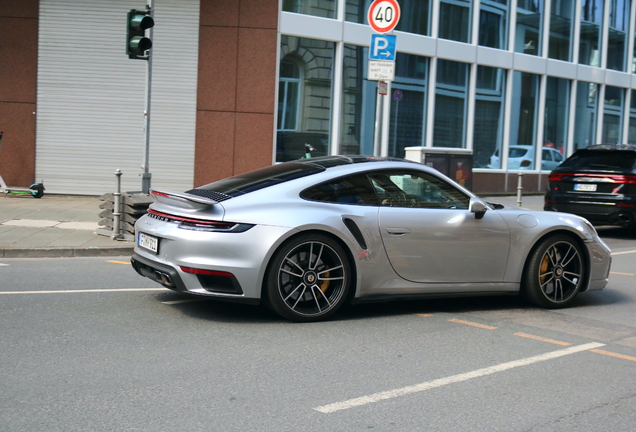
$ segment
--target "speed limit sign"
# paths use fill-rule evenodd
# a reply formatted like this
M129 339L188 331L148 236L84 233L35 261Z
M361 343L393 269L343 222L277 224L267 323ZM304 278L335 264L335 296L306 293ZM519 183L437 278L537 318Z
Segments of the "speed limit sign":
M373 30L379 33L386 33L392 31L397 25L400 18L400 8L398 2L395 0L374 0L370 6L368 12L368 20L369 24Z

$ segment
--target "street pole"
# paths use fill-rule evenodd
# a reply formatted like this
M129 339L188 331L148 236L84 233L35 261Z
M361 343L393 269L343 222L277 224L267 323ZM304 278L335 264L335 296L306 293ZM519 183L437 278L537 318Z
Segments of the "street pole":
M146 83L146 92L144 116L144 153L143 162L141 168L143 169L142 178L142 193L147 194L149 193L151 185L151 178L152 174L149 171L150 136L150 124L151 102L152 74L152 49L150 49L147 60ZM149 4L145 7L150 11L150 16L154 19L154 0L149 0ZM148 30L150 40L153 40L153 26Z

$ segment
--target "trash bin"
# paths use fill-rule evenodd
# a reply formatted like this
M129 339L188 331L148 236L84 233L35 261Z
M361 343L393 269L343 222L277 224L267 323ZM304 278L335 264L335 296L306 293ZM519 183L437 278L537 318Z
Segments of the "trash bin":
M467 189L472 190L473 151L469 149L437 147L407 147L405 150L405 159L421 163L436 169L456 182Z

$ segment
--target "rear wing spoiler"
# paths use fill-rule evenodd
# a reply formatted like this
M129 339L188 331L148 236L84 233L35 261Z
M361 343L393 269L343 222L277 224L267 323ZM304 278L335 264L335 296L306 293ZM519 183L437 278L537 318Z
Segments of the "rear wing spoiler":
M154 190L150 190L150 193L160 202L168 205L193 209L201 209L208 208L218 203L219 202L212 199L179 192L164 191Z

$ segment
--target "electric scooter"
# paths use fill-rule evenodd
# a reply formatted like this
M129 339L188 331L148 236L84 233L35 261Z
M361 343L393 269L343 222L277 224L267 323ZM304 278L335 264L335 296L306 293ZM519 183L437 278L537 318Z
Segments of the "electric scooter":
M35 198L41 198L44 194L45 189L43 183L39 183L33 184L28 188L24 187L11 187L7 186L0 174L0 192L4 193L5 195L10 193L15 194L31 195ZM0 151L1 149L3 132L0 132Z

